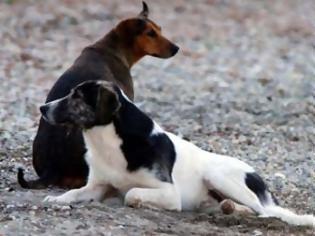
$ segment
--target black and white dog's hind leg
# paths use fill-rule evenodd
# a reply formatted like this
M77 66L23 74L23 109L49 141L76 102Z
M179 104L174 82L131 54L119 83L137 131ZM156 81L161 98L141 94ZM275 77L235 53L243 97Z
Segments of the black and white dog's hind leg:
M293 225L298 225L315 226L315 217L312 215L298 215L288 209L279 206L277 201L273 196L262 179L252 168L242 161L232 158L221 156L216 158L214 168L213 163L209 164L208 170L204 175L204 182L210 190L214 190L231 199L234 201L250 208L261 217L275 217ZM222 162L220 166L217 161ZM210 157L209 160L213 160L213 156L212 159Z

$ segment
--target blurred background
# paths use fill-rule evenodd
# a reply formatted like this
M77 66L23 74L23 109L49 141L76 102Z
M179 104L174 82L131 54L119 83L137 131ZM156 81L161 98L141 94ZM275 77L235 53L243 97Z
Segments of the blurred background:
M265 178L283 204L309 212L315 212L315 154L314 150L315 134L315 0L236 0L232 1L224 0L147 0L150 10L150 18L161 26L164 34L181 47L180 52L173 58L166 60L146 57L132 69L135 85L136 102L165 128L192 141L207 150L238 157L253 165ZM57 79L73 62L84 47L94 42L104 35L121 20L138 14L142 8L140 0L37 0L1 0L0 6L0 157L1 189L6 189L3 194L2 207L9 203L19 190L15 183L15 172L17 164L28 167L28 177L35 177L31 165L31 145L37 128L39 117L38 107L43 103L49 90Z

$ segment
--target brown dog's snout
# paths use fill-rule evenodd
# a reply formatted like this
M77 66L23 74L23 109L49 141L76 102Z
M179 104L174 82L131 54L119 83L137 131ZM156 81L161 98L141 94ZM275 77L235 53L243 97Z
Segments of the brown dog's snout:
M170 52L171 50L171 56L173 56L179 51L179 47L177 45L173 44L171 46Z
M164 48L164 49L161 54L160 53L158 57L165 58L173 57L179 50L179 47L173 43L167 40L168 42L168 46Z
M179 51L179 47L178 46L167 39L163 38L163 41L159 41L163 43L159 44L157 43L154 45L158 48L155 49L155 52L150 54L152 56L158 57L161 58L168 58L172 57Z

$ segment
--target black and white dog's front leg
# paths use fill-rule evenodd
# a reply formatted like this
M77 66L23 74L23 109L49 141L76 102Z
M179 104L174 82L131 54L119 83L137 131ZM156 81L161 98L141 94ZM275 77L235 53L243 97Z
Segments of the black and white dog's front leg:
M181 211L181 200L180 195L176 188L174 184L169 183L165 183L164 187L158 188L133 188L128 191L125 197L125 204L129 206L138 208L139 207L143 207L156 208L170 210Z
M91 172L88 179L88 183L84 186L78 189L73 189L61 195L57 196L47 196L44 200L44 202L69 203L75 202L92 201L98 201L102 200L103 197L110 188L110 186L104 182L100 182L94 177L92 173Z
M73 189L61 195L57 196L47 196L44 200L44 202L68 203L76 202L91 201L100 201L104 195L109 186L101 184L98 185L87 185L78 189Z

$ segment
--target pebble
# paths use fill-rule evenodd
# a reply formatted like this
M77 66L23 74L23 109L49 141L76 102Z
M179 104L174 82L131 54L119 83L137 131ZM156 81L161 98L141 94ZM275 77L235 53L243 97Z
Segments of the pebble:
M278 172L276 174L275 172L275 177L278 177L282 179L285 179L287 177L283 174Z
M64 211L69 210L71 210L71 207L69 206L62 206L60 209Z
M258 230L254 230L252 235L255 236L260 236L264 234L262 232Z

